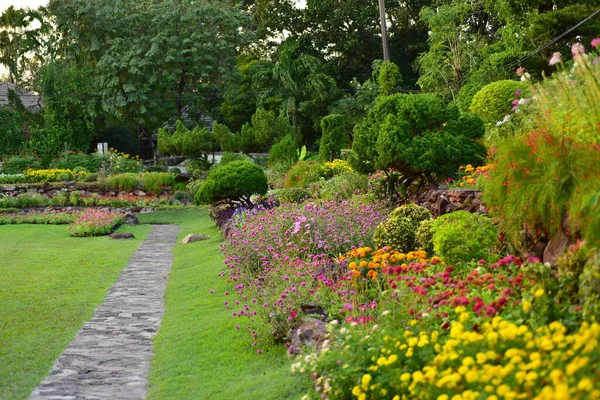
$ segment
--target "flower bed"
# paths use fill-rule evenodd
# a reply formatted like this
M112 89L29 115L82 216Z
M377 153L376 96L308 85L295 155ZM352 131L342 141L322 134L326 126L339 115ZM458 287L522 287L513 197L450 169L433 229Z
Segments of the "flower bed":
M69 224L70 236L78 237L107 235L113 231L125 221L124 213L110 210L90 209L82 211L56 211L52 210L40 211L34 211L26 213L0 213L0 225L11 224L50 224L54 225Z

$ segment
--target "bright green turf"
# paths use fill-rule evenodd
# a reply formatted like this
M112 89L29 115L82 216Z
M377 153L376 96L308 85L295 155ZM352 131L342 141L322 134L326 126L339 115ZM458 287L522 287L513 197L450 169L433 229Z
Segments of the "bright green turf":
M49 372L55 360L70 342L80 327L93 316L93 311L103 300L109 288L126 265L133 251L137 249L149 230L149 226L122 227L117 232L133 232L136 238L132 240L114 240L107 237L83 238L69 237L67 226L35 225L0 225L0 399L14 399L27 398L31 392Z
M284 347L266 349L266 354L258 355L248 342L249 336L234 329L234 325L240 321L232 317L230 311L224 309L223 302L226 298L223 293L232 287L218 273L224 269L223 258L219 250L221 235L205 212L192 209L161 211L139 216L142 223L174 223L182 226L180 238L190 233L203 233L213 237L209 240L176 247L174 266L169 278L166 296L166 312L158 335L155 340L148 399L226 399L296 399L305 393L310 381L290 375L290 362L286 357ZM211 288L216 294L208 294Z

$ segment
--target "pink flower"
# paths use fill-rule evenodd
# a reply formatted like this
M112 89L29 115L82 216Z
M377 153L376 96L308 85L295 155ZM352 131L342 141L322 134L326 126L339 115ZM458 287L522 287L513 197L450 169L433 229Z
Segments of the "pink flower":
M523 67L519 67L516 71L517 76L521 77L525 73L526 69Z
M559 52L554 52L549 62L549 65L552 66L556 64L561 63L561 53Z
M597 48L600 47L600 36L599 38L595 38L591 41L591 45L593 48Z
M585 49L583 45L581 43L577 42L572 45L571 50L573 57L577 57L581 55L585 54Z

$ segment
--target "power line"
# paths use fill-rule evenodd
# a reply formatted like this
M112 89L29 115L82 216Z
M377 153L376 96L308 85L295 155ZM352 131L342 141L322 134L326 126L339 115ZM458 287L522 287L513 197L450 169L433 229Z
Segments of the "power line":
M141 95L142 98L133 99L125 97L121 94L83 93L71 93L45 97L41 101L47 103L52 103L56 104L65 103L77 104L84 103L171 103L177 101L199 101L211 99L251 98L261 96L302 95L325 93L357 93L362 91L369 92L375 92L380 90L377 88L352 88L350 89L312 90L288 91L251 91L247 92L235 91L218 92L203 94L186 94L182 96L177 96L176 94L160 93L149 93ZM426 91L414 89L403 89L397 90L402 93L437 93L433 91ZM39 96L34 94L21 94L19 98L39 98Z
M529 58L557 42L568 34L594 17L600 13L600 8L586 18L582 20L578 23L564 32L560 34L543 45L525 55L521 57L515 61L505 66L507 69L511 69L518 65L523 61Z

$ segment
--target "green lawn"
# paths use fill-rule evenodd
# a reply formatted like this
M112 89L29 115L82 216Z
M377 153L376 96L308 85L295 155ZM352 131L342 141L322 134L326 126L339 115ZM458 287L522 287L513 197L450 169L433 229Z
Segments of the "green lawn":
M166 299L166 312L158 335L155 340L155 350L150 377L149 399L298 399L310 384L305 378L290 376L290 364L283 347L267 349L266 353L259 355L248 343L248 336L235 330L236 319L223 306L224 290L232 290L225 278L218 276L224 267L223 258L219 250L221 235L205 211L187 209L183 210L161 211L139 216L141 223L174 223L182 226L180 238L190 233L203 233L213 237L209 240L176 247L174 266L169 278ZM212 288L216 294L208 294Z
M16 399L27 398L32 390L49 372L53 363L72 339L78 330L93 314L95 307L101 304L108 290L149 231L149 226L123 226L118 232L133 232L136 238L132 240L114 240L107 237L85 238L69 238L67 226L35 225L2 225L0 229L0 399Z

